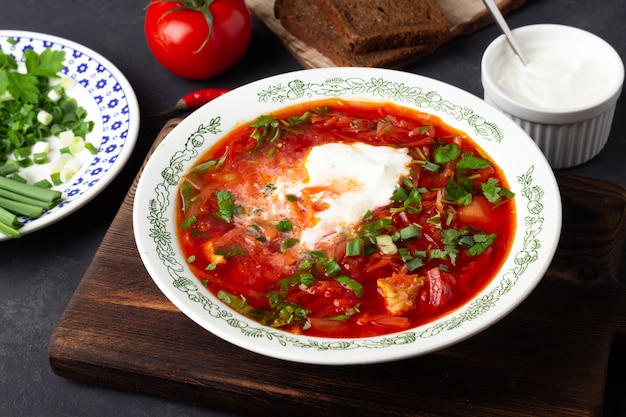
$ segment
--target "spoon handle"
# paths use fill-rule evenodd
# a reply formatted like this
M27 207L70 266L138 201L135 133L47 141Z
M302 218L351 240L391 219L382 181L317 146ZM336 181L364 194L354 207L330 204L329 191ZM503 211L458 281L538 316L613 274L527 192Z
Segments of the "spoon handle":
M483 0L483 2L491 14L497 24L501 30L504 34L509 44L512 48L525 67L527 62L519 46L515 40L503 16L497 6L494 0Z

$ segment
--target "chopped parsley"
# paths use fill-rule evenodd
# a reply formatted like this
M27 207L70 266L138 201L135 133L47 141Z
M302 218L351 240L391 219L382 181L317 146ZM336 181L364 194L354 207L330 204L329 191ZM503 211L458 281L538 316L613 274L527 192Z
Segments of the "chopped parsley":
M216 217L217 217L225 222L230 223L233 221L233 216L241 212L241 206L234 203L234 197L229 191L225 190L214 190L214 193L217 199L218 209L215 213Z

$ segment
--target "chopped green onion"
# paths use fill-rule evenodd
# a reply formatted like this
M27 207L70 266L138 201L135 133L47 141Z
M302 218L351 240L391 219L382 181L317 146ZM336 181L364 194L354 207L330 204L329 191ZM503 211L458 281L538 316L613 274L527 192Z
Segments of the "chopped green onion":
M405 263L405 265L408 271L412 272L421 267L425 264L422 258L417 257L412 259Z
M53 172L50 174L50 178L54 186L55 185L59 185L63 183L62 179L61 181L61 176L60 172Z
M52 184L46 179L43 179L33 184L33 186L41 188L52 188Z
M330 277L335 275L341 272L341 268L339 264L335 258L334 258L327 261L323 265L325 269L326 275Z
M379 235L375 237L376 243L381 253L385 255L394 255L398 253L398 248L393 241L392 237L388 235Z
M35 218L40 217L44 210L40 207L2 197L0 197L0 207L2 207L9 211L28 217Z
M24 146L26 147L15 148L13 152L14 156L17 161L22 161L30 157L31 150L30 146Z
M42 124L46 126L50 124L53 120L53 115L48 112L44 110L40 110L37 115L37 121Z
M21 233L15 228L0 222L0 233L1 233L11 238L16 238L21 237Z
M58 201L43 201L19 194L17 194L2 188L0 188L0 198L3 198L26 204L33 206L40 207L44 209L50 209L56 205Z
M22 226L23 225L19 220L16 215L1 207L0 208L0 223L7 225L14 228L18 228Z
M44 164L48 162L48 154L44 152L39 152L41 153L34 153L33 156L33 160L35 164L40 164L38 165Z
M308 286L310 286L314 284L316 280L313 274L309 273L302 273L298 274L298 279L301 284Z
M411 239L420 237L420 231L417 225L410 225L400 230L400 236L401 240L405 241Z
M19 168L19 164L14 160L13 159L9 159L1 165L0 166L0 176L5 176L17 172Z
M363 246L362 238L358 237L353 240L347 242L346 247L346 252L345 256L349 257L350 256L360 256L362 253L362 244Z
M362 285L362 284L351 278L344 275L343 275L336 278L334 279L337 281L343 285L344 285L350 288L354 293L357 298L361 298L364 294L364 289Z
M92 143L88 142L85 143L85 147L92 155L96 155L98 152L98 148L95 147Z

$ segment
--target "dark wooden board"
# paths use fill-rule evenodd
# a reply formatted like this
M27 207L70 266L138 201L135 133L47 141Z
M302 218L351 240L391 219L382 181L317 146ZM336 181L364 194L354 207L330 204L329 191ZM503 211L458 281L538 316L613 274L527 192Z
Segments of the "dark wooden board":
M586 178L558 174L564 209L564 226L556 257L541 284L518 308L494 326L464 342L429 355L391 363L362 366L320 366L291 363L265 357L234 346L205 331L177 310L160 292L143 267L134 242L132 227L132 206L136 182L132 186L49 341L49 361L54 372L60 376L90 384L154 395L251 416L434 416L601 416L609 357L613 341L626 333L626 290L619 280L625 229L626 190L614 184ZM165 126L155 144L179 121L174 119Z

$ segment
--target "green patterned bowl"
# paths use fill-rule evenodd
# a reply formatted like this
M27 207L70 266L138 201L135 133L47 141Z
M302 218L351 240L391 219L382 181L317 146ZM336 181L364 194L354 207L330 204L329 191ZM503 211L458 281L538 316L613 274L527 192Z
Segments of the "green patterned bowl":
M144 265L157 286L184 314L208 331L237 346L270 357L305 363L333 365L360 364L397 360L427 353L459 342L485 329L504 317L528 296L542 278L554 255L561 230L561 206L559 190L552 170L539 148L523 130L503 114L480 99L460 89L432 79L400 71L368 68L329 68L298 71L263 79L238 88L195 111L171 131L149 159L140 178L135 197L133 219L136 242ZM254 322L231 309L202 286L189 269L178 245L173 219L179 179L211 145L240 123L286 106L331 97L360 100L389 101L436 115L449 125L468 133L504 171L511 189L516 195L517 228L512 248L502 268L489 285L472 300L456 310L429 324L386 336L350 339L335 339L295 335Z

